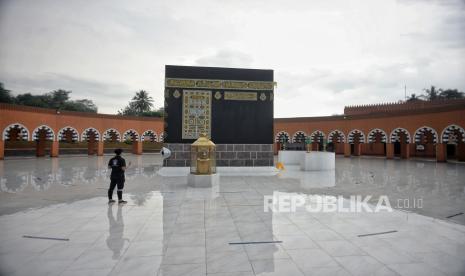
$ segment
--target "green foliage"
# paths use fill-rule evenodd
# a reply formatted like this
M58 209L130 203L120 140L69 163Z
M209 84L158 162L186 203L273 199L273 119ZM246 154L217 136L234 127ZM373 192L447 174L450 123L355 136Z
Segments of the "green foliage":
M121 110L118 111L118 114L124 116L133 116L154 117L163 117L164 109L160 108L157 110L152 110L153 106L153 98L149 96L145 90L139 90L132 99L128 104L128 105Z
M63 89L59 89L48 93L45 95L48 95L50 99L50 103L53 108L58 109L64 109L65 105L69 100L69 95L71 92L72 91L61 90Z
M137 113L141 113L150 111L153 107L153 98L149 96L147 92L145 90L141 90L135 93L137 94L132 98L132 105L134 109L135 109Z
M82 99L82 100L69 101L65 102L63 106L63 110L75 111L86 112L91 112L96 113L97 111L97 106L90 100L86 99Z
M456 89L447 89L440 92L440 97L444 99L462 99L465 97L464 92L460 92Z
M0 102L11 103L21 105L38 107L45 108L50 108L63 110L84 112L88 112L97 113L97 107L92 101L87 99L75 100L70 100L70 94L73 92L61 89L55 90L51 92L40 95L33 95L30 93L26 93L17 95L16 97L11 95L9 90L4 89L3 85L4 84L0 83Z
M12 95L11 94L10 90L5 89L3 83L0 82L0 102L7 103L13 103L14 99Z
M407 102L420 101L426 100L431 101L438 100L457 99L461 99L465 98L465 96L464 92L461 92L456 89L448 89L444 90L440 88L438 89L437 90L435 86L430 86L432 87L428 89L424 89L425 93L425 94L421 95L411 94L411 95L407 100Z
M33 95L29 93L24 93L26 94L20 94L15 97L14 103L20 105L33 106L37 107L50 108L50 105L51 99L48 94L40 95Z
M144 112L140 115L142 116L147 117L163 117L164 113L164 108L162 107L157 110L155 110Z
M414 92L409 98L408 96L407 102L423 101L424 96L422 95L417 96Z
M118 115L129 116L136 116L138 115L133 103L131 101L126 107L121 110L118 111Z
M431 86L431 88L429 89L424 89L426 96L425 94L426 99L431 100L436 100L440 98L439 92L440 94L441 90L441 89L438 90L434 87L436 86Z

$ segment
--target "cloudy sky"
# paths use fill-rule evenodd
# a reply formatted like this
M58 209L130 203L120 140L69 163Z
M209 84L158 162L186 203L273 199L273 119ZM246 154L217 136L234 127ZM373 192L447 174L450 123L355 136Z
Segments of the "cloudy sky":
M137 90L143 89L149 91L158 107L163 105L164 64L274 69L278 86L275 93L275 117L314 116L341 114L345 105L399 101L404 98L404 84L408 93L422 93L422 89L433 85L465 91L465 0L311 0L168 0L126 1L104 0L100 1L54 0L0 0L0 82L15 93L41 93L60 88L73 91L73 98L90 98L97 104L101 113L113 113L122 108Z

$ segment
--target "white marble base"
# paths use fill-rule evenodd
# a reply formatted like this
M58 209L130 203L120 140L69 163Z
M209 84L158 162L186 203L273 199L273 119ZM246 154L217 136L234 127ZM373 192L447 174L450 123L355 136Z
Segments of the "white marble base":
M265 166L263 167L217 167L217 173L218 173L223 176L271 176L275 175L279 173L278 169L272 166L267 167Z
M279 170L274 167L217 167L217 174L224 176L272 176L278 174ZM169 177L186 176L190 174L190 167L162 167L157 173L162 176Z
M165 177L171 177L186 176L190 174L190 167L161 167L157 172L158 175Z
M209 188L213 187L218 186L219 182L219 174L203 175L201 175L189 174L187 180L188 186L196 188Z
M306 171L314 171L335 170L335 152L325 152L313 151L308 153L306 152L304 153L302 161L300 165L301 170Z
M327 152L313 151L309 152L303 151L278 151L278 162L283 163L285 167L288 166L298 165L304 171L311 171L334 170L335 168L335 152Z
M278 154L278 162L280 162L284 164L285 165L300 165L303 159L303 157L306 152L304 151L290 151L285 150L287 151L279 151Z

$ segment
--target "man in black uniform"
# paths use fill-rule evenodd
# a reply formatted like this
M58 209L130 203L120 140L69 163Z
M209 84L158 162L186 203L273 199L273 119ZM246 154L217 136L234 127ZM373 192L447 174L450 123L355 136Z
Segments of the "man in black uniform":
M109 203L113 203L116 201L112 199L113 192L116 185L117 187L118 203L123 204L128 203L122 199L122 194L124 186L126 165L125 159L121 157L122 149L115 149L116 156L110 159L107 167L112 169L110 179L111 179L110 186L108 192Z

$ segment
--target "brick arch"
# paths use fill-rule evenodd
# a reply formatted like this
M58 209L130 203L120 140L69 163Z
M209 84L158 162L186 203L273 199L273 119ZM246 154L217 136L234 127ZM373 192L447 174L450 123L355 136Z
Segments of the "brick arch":
M465 130L460 126L453 124L451 125L450 125L445 128L444 129L441 134L441 143L448 143L450 138L450 134L455 133L453 132L457 133L457 132L461 134L461 141L464 142L465 142Z
M281 141L280 139L283 135L285 138L287 143L288 142L290 141L290 135L285 131L281 131L277 133L275 137L275 141L276 143L280 143Z
M10 138L10 131L14 129L19 129L19 134L22 140L29 141L30 134L29 130L25 126L20 123L15 123L8 125L3 131L2 138L4 141L8 141Z
M348 141L351 145L352 144L354 143L354 139L356 134L359 134L359 143L365 143L365 136L364 132L358 129L354 129L350 131L348 135Z
M106 130L105 131L103 134L103 141L107 141L111 134L115 134L116 136L116 141L120 142L121 140L121 136L120 132L113 128L110 128Z
M342 130L334 129L336 130L332 130L328 135L328 140L329 142L333 142L334 135L339 134L338 140L337 142L341 143L345 143L346 139L345 135Z
M381 141L382 143L386 143L387 141L387 135L385 131L381 129L377 128L375 128L370 131L368 135L368 143L374 143L377 135L381 134Z
M157 136L156 132L153 130L149 129L149 130L144 131L140 138L142 142L143 141L144 141L146 136L149 136L150 137L150 141L152 142L156 142L158 137Z
M51 141L55 141L55 134L52 128L46 125L42 125L36 128L35 128L32 134L32 139L33 141L37 141L39 140L39 136L38 136L40 131L45 131L46 133L46 140Z
M78 142L79 140L79 134L77 130L74 127L68 126L61 128L58 133L57 140L59 141L63 141L64 135L66 131L71 131L72 133L72 141L74 142Z
M428 132L432 133L433 137L433 141L431 142L434 144L438 143L438 135L436 130L432 128L427 126L425 126L418 128L415 132L415 143L417 143L421 142L421 139L422 135L426 135L424 134ZM429 140L428 143L430 142Z
M133 129L129 129L125 131L123 135L123 139L124 141L128 140L132 140L139 141L140 137L137 131ZM129 138L131 139L128 139Z
M95 141L100 141L100 133L96 128L90 127L84 130L81 135L81 141L88 141L89 137L89 132L91 132L92 131L95 135Z
M317 135L323 139L326 137L325 133L323 131L319 130L316 130L311 133L310 138L312 143L315 143L320 142L315 140L315 136L317 136Z
M305 142L305 140L307 136L305 132L303 131L299 131L295 132L292 138L292 142L295 143L297 143L298 140L300 143Z
M407 143L411 143L411 136L409 132L409 131L404 128L402 128L398 127L391 131L390 135L389 136L389 140L391 143L400 142L400 139L399 134L402 133L406 135L406 140Z

